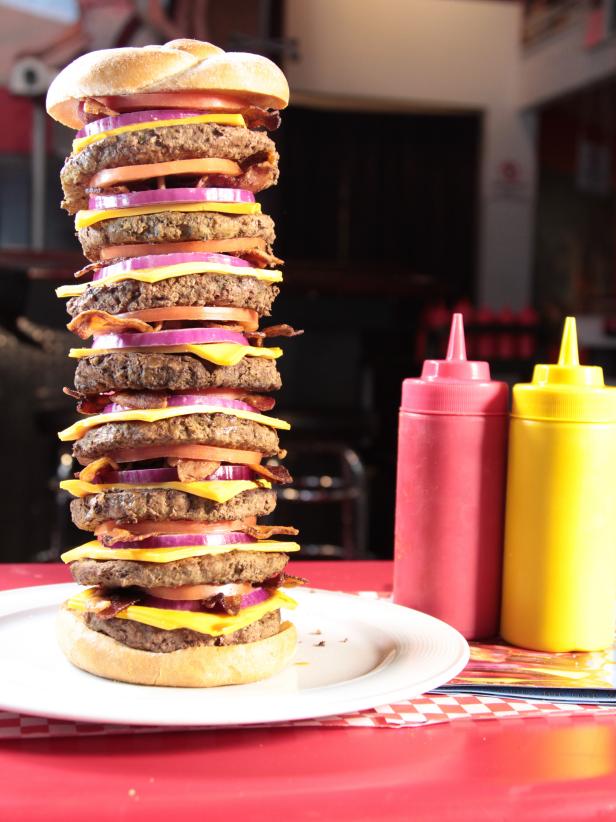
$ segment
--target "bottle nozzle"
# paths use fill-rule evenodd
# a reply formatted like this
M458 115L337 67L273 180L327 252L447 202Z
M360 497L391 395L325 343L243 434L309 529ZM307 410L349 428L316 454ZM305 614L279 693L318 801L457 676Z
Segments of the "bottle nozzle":
M576 321L574 317L567 317L565 321L562 337L558 361L558 366L573 367L579 366L579 359Z
M453 360L462 361L467 361L466 352L464 331L463 316L460 312L453 314L446 358L449 361Z

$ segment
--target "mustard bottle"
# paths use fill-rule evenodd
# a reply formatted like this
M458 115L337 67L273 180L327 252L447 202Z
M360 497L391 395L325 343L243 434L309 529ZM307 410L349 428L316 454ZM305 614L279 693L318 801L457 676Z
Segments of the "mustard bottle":
M576 321L570 316L565 322L558 364L536 365L531 383L514 385L510 428L506 501L501 635L506 641L525 648L554 652L602 650L613 645L616 585L616 389L605 386L601 367L579 366Z

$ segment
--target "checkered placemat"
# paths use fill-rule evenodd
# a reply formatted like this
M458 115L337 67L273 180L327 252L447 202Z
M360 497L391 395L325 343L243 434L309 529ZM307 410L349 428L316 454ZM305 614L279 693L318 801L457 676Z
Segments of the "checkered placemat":
M449 694L426 694L417 698L371 709L326 717L277 723L275 727L402 728L432 725L451 721L543 717L553 715L563 716L616 714L616 705L561 703L480 695ZM156 733L183 730L207 730L208 727L199 726L179 728L159 726L119 725L71 721L22 715L0 710L0 740L36 738L97 736L116 734ZM389 594L372 591L357 591L356 595L370 599L389 598Z
M402 728L431 725L453 721L539 717L549 715L616 714L616 706L581 705L497 698L499 697L448 694L444 695L425 695L419 698L377 708L342 715L280 723L275 727ZM174 728L159 726L143 726L100 724L69 721L21 715L0 711L0 740L38 738L99 736L118 734L152 733L179 730L208 730L202 727Z

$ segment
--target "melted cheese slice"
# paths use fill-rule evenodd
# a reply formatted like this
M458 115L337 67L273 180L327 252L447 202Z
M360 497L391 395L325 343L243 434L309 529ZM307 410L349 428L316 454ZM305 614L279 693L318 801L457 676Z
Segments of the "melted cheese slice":
M190 353L217 365L226 366L232 366L237 364L246 356L259 357L265 359L276 359L283 355L282 349L275 347L256 347L234 343L208 343L204 344L183 344L172 346L156 346L128 347L113 349L104 349L82 348L70 349L69 358L80 358L121 352L126 353L134 352L149 353Z
M167 212L212 212L244 215L261 213L261 206L258 202L242 203L198 202L200 203L181 203L159 204L137 207L109 209L91 209L78 211L75 218L75 229L79 230L105 220L126 217L130 217Z
M283 430L290 430L290 424L286 421L241 409L227 408L219 406L195 405L156 409L139 409L94 415L79 420L70 427L59 432L58 436L61 441L73 441L79 439L92 428L103 424L117 422L154 422L165 419L192 414L213 414L220 413Z
M196 115L191 117L160 120L131 124L95 134L75 139L72 145L73 153L77 153L93 143L98 142L108 137L131 132L171 126L197 124L201 123L226 125L246 128L245 120L241 114L213 113L214 114Z
M228 635L259 620L268 613L281 608L294 609L297 605L296 601L277 590L267 601L243 609L236 616L165 609L138 605L131 605L116 614L116 618L126 619L166 630L185 628L213 636ZM69 609L79 612L90 611L97 600L105 600L101 596L95 593L94 589L88 589L67 600L66 604Z
M198 274L227 274L240 277L250 277L268 283L277 283L283 281L282 272L275 270L257 269L250 267L200 262L202 263L186 263L169 266L163 266L153 269L128 271L124 273L113 274L101 279L72 285L62 286L56 289L56 295L61 298L79 296L88 288L94 288L110 285L125 280L133 280L148 283L155 283L167 279Z
M158 489L179 491L218 503L225 503L245 491L263 488L271 488L271 483L265 480L259 479L254 481L244 480L221 480L190 482L173 481L158 483L106 483L96 484L74 479L60 482L60 488L67 491L76 497L82 498L89 495L102 493L106 491L133 490L153 490Z
M61 558L64 563L70 563L82 559L107 560L126 560L157 563L167 563L184 559L195 557L225 554L235 551L289 553L299 551L301 546L294 542L285 542L274 540L263 540L252 543L238 543L226 545L217 545L179 546L167 548L155 548L123 549L103 546L99 541L94 540L74 548L62 554Z

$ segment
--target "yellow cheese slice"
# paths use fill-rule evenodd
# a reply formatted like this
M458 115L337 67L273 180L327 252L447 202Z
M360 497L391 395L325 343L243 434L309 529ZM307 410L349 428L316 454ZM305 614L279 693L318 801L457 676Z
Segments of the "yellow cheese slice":
M262 540L257 542L226 545L217 545L179 546L167 548L144 548L132 549L108 548L103 545L98 540L94 540L74 548L62 554L61 558L64 563L70 563L82 559L107 560L127 560L157 563L167 563L188 558L229 553L236 551L289 553L299 551L300 547L298 543L273 540Z
M213 114L198 115L191 117L170 119L131 124L95 134L74 139L72 146L73 153L78 153L91 144L112 136L124 133L163 127L204 123L243 127L247 127L242 114L233 114L219 113Z
M271 488L271 483L260 478L254 481L244 480L222 480L191 482L174 481L158 483L106 483L96 484L74 479L60 482L60 488L79 498L112 490L134 490L157 489L181 491L188 494L219 503L224 503L247 490L253 490L261 488Z
M243 215L261 213L261 206L258 202L242 203L198 202L200 203L182 203L158 204L139 207L108 209L91 209L78 211L75 218L75 229L79 230L105 220L124 217L129 217L168 212L212 212Z
M163 353L190 353L217 365L226 366L232 366L237 364L246 356L259 357L265 359L276 359L282 356L282 349L275 347L260 347L243 345L236 343L209 343L205 344L184 344L172 346L161 346L127 347L119 349L107 349L77 348L69 350L69 358L80 358L120 352Z
M99 425L114 422L153 422L178 416L201 413L206 414L222 413L242 419L248 420L274 428L285 430L290 430L290 424L283 420L240 409L226 408L219 406L196 405L167 408L153 409L139 409L94 415L79 420L71 426L58 433L60 441L73 441L81 438L88 430Z
M133 280L148 283L155 283L167 279L197 274L228 274L241 277L252 277L258 280L269 283L277 283L283 280L282 272L275 270L257 269L250 267L209 263L201 263L186 263L169 266L163 266L153 269L129 271L125 273L113 274L101 279L72 285L62 286L56 289L56 295L61 298L79 296L89 287L94 288L110 285L125 280Z
M267 601L243 609L236 616L165 609L138 605L131 605L116 614L117 618L126 619L166 630L185 628L213 636L228 635L259 620L268 613L281 608L294 609L297 605L296 601L277 590ZM105 599L91 589L87 589L68 600L66 604L69 609L79 612L94 610L90 607L98 600Z

